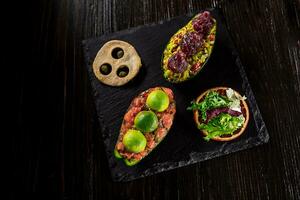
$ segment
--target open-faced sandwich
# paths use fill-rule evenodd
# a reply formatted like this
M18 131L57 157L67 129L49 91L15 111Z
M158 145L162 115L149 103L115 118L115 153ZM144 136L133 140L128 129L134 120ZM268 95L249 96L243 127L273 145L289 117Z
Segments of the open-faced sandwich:
M211 139L217 141L229 141L234 139L240 136L244 131L248 123L249 117L249 112L248 107L245 101L246 97L242 97L239 93L230 88L224 87L217 87L208 90L201 94L191 105L187 110L193 110L194 114L194 120L196 124L198 129L205 135L204 139L208 141Z
M176 112L176 106L173 93L171 89L163 87L154 87L156 88L151 88L143 92L133 99L123 119L118 139L114 151L115 157L118 158L123 159L126 165L131 166L136 164L146 156L164 139L171 127L173 122L174 116Z
M199 73L204 66L208 59L211 54L215 42L216 34L216 21L211 15L210 11L205 11L198 14L194 17L183 27L179 30L172 36L165 49L163 53L162 63L162 67L165 79L171 82L176 83L182 82L192 78Z

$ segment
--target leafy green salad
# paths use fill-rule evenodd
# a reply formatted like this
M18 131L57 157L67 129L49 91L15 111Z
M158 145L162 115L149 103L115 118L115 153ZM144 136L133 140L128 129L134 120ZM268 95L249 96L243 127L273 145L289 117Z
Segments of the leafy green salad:
M197 125L199 129L207 132L207 136L204 139L207 141L215 137L225 135L233 135L234 132L243 126L245 119L241 111L240 99L245 101L246 97L240 97L236 96L233 90L230 88L226 90L226 96L222 95L215 91L211 91L207 93L204 99L200 103L195 102L191 102L191 106L186 109L189 110L198 110L199 114L199 118L200 123Z

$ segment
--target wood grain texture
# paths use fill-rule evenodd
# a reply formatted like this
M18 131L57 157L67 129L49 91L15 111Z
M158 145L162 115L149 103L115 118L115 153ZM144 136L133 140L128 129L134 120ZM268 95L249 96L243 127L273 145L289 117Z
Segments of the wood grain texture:
M21 87L17 90L18 100L17 131L14 135L12 144L13 156L13 176L14 184L11 188L11 200L23 196L20 189L39 199L153 199L300 199L300 122L300 2L296 0L271 0L255 1L222 0L218 1L208 0L201 1L193 0L69 0L62 1L54 0L52 1L40 1L32 6L33 33L30 40L32 46L28 62L32 67L18 70L18 81ZM81 40L98 36L127 28L160 21L205 8L208 7L219 7L226 18L228 28L235 42L270 134L269 144L249 150L127 183L115 183L111 181L101 138L90 86L84 64ZM45 76L33 76L37 70Z

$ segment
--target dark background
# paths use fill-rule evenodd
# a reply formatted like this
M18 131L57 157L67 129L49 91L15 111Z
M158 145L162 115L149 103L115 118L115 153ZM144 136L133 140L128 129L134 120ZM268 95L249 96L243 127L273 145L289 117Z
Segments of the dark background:
M23 32L31 32L27 38L23 37L27 45L20 47L27 56L24 62L27 66L19 65L14 77L17 86L14 90L17 112L11 140L12 161L10 180L8 184L11 199L24 198L28 195L40 199L166 199L300 199L300 86L300 2L296 0L226 0L220 1L172 0L58 0L46 1L42 0L31 4L31 8L25 12L29 17L26 21L21 18L19 25L27 25ZM91 88L84 63L81 40L144 24L156 22L199 10L207 7L218 7L223 12L230 32L239 52L253 90L270 135L270 142L262 146L164 173L126 183L115 183L111 181L91 92ZM18 61L19 57L15 57L13 61Z

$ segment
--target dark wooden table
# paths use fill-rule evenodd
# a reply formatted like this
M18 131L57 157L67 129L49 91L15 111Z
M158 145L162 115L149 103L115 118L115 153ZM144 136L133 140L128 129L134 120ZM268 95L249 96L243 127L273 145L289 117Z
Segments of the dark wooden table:
M149 199L300 199L300 44L300 0L227 0L220 1L168 0L52 0L50 1L39 1L32 5L31 19L33 32L28 40L31 46L27 51L31 58L26 61L31 67L19 67L17 75L17 82L20 87L16 90L18 104L17 129L12 141L13 160L12 175L14 182L10 192L11 199L18 199L25 196L19 189L39 199L133 199L138 200ZM155 22L202 9L208 7L219 7L226 18L227 25L239 52L270 134L270 142L265 145L142 179L126 183L115 183L111 181L89 83L84 63L81 42L84 39L136 26Z

